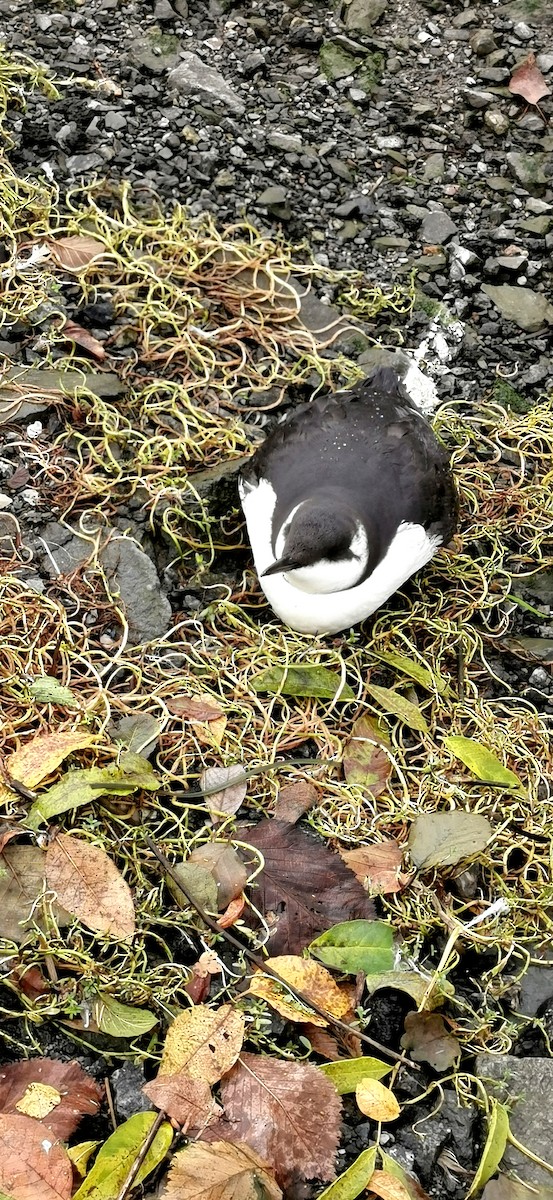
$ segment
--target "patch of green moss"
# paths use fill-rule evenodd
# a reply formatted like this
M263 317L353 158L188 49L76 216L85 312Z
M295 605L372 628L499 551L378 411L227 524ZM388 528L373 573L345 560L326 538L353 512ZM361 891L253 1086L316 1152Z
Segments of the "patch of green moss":
M494 400L499 403L503 407L511 410L517 413L525 413L529 411L532 406L531 402L526 399L506 380L497 377L494 384L493 395Z
M367 55L364 60L361 68L356 75L356 83L362 89L368 93L372 93L381 81L384 62L384 56L381 52L377 51Z
M164 57L176 52L179 47L179 41L176 35L165 33L161 30L159 26L153 26L149 34L149 39L152 45L157 47Z

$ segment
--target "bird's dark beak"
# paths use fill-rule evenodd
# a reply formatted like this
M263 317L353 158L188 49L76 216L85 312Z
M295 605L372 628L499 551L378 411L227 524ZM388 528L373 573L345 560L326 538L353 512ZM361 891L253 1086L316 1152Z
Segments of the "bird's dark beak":
M261 573L262 577L278 574L296 569L302 565L299 562L289 557L285 556L274 562L271 566Z

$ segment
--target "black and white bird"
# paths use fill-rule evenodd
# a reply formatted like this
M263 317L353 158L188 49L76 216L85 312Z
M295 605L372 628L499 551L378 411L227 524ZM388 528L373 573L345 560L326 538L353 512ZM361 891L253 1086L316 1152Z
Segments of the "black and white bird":
M393 369L380 367L352 390L319 399L297 410L269 436L240 473L239 489L256 567L264 593L275 612L289 627L304 633L331 634L352 627L372 613L432 557L439 546L447 544L455 531L457 508L456 492L447 457L424 416L417 410Z

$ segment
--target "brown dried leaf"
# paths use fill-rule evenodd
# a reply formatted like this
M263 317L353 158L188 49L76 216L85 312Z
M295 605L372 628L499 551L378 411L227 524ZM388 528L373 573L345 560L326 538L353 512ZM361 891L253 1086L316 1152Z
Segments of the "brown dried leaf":
M0 1191L6 1192L12 1200L69 1200L73 1189L73 1175L71 1163L66 1151L61 1145L56 1145L45 1133L43 1125L32 1118L16 1114L0 1114Z
M4 764L9 777L23 784L28 788L33 789L58 767L64 759L76 750L88 748L96 742L96 736L88 732L69 731L38 735L5 760Z
M19 991L30 999L34 1001L40 996L47 995L50 989L48 982L42 974L38 967L25 965L22 963L13 966L11 972L11 982L16 986Z
M16 1112L37 1118L57 1139L65 1141L74 1132L84 1115L97 1115L103 1094L101 1087L75 1062L64 1062L50 1058L40 1058L8 1064L0 1069L0 1111L6 1113Z
M51 256L58 264L66 270L78 272L83 271L90 263L106 253L106 246L99 240L87 235L72 235L47 242Z
M218 919L218 926L222 929L231 927L239 919L243 912L246 902L243 892L240 896L230 902L226 909Z
M411 877L401 872L402 856L402 849L395 840L391 839L369 846L360 846L350 851L341 851L341 856L349 868L372 895L396 893L404 889Z
M242 1054L239 1061L221 1083L221 1096L226 1116L208 1128L202 1136L204 1140L215 1142L222 1138L226 1141L244 1142L265 1159L280 1185L284 1186L294 1178L330 1180L335 1176L334 1163L340 1132L340 1100L332 1083L314 1066L303 1063L283 1062L270 1055Z
M214 821L224 816L232 815L237 812L247 793L247 782L244 778L244 769L239 763L228 767L210 767L203 771L200 778L200 786L202 790L217 787L221 790L213 792L205 797L207 807Z
M447 1070L455 1064L460 1056L461 1048L457 1039L448 1032L444 1019L440 1014L425 1011L408 1013L405 1019L405 1033L401 1039L401 1046L411 1052L411 1057L418 1062L427 1062L438 1071Z
M522 97L528 104L537 105L539 101L551 92L540 69L536 65L535 56L531 51L527 57L514 71L508 85L511 92Z
M28 832L24 829L19 827L17 828L4 828L0 834L0 854L2 854L6 845L14 838Z
M62 330L64 337L74 342L82 348L86 350L101 362L105 358L106 354L104 346L87 330L74 321L67 319L64 323Z
M6 846L0 859L0 936L19 943L25 939L26 933L25 925L32 913L33 919L41 925L42 911L41 906L35 907L37 899L44 891L46 860L45 853L38 847L20 844ZM60 924L67 924L67 915L49 902L48 906L55 914Z
M172 1075L185 1070L190 1077L214 1084L233 1066L241 1050L244 1034L244 1016L229 1005L225 1005L216 1010L200 1005L178 1014L168 1029L159 1070L158 1077Z
M368 1191L382 1200L411 1200L411 1196L404 1183L399 1179L384 1171L374 1171L368 1185Z
M273 929L267 945L271 953L297 954L320 933L341 921L374 917L374 908L361 886L337 854L302 830L281 821L263 819L254 829L242 830L244 840L261 851L265 861L264 870L257 876L256 904L267 918L272 913Z
M220 719L223 715L222 709L209 697L185 695L179 695L167 699L167 708L172 714L181 716L183 720L192 723L214 722Z
M289 784L280 789L276 799L274 816L276 820L284 821L291 824L295 824L303 814L316 804L318 800L318 791L314 784L307 781L301 781Z
M198 1142L187 1146L174 1156L164 1192L164 1200L281 1200L282 1194L267 1166L249 1147L229 1142L216 1142L211 1145Z
M130 889L115 865L101 849L68 834L58 834L48 847L46 858L46 878L49 887L56 893L59 903L92 930L121 939L129 938L135 932L135 918L133 901Z
M248 876L242 860L235 849L227 843L223 841L208 843L198 847L191 853L187 863L200 865L210 872L217 886L217 906L219 910L225 910L231 901L241 896L247 881Z
M339 1019L343 1019L350 1010L350 998L336 983L333 977L326 968L312 960L290 955L285 955L267 959L267 966L320 1007ZM298 1022L308 1022L314 1025L325 1026L329 1023L322 1017L314 1013L310 1008L306 1008L277 981L260 971L256 971L251 980L249 990L251 994L264 998L272 1007L289 1021Z
M328 1061L338 1061L344 1057L344 1053L335 1037L329 1034L327 1030L316 1026L311 1023L306 1023L303 1028L304 1035L308 1038L314 1052L323 1058Z
M351 736L344 747L342 759L345 779L350 784L360 786L370 796L375 798L384 791L393 766L386 751L390 744L380 724L374 717L363 715L353 725Z
M172 1075L165 1075L145 1085L142 1090L154 1105L180 1124L184 1132L188 1133L202 1129L216 1116L222 1111L212 1096L208 1083L204 1080L192 1078L186 1070Z

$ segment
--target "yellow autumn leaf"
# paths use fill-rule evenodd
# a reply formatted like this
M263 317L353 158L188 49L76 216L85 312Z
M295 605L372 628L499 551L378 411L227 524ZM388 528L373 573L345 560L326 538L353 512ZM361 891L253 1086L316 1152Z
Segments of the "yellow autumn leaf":
M368 1186L368 1190L380 1198L380 1200L412 1200L411 1195L402 1181L385 1171L378 1170L372 1173Z
M19 1113L39 1120L49 1115L51 1111L59 1105L62 1098L60 1092L50 1085L38 1081L29 1083L24 1093L14 1106Z
M356 1101L359 1108L365 1115L374 1120L385 1122L394 1121L400 1114L400 1106L392 1092L378 1080L373 1078L365 1078L356 1086Z
M244 1016L229 1005L224 1005L217 1009L212 1009L201 1004L179 1013L168 1029L158 1076L171 1075L186 1070L192 1079L200 1079L214 1085L233 1066L241 1050L244 1033Z
M4 760L4 766L8 776L28 788L33 789L59 766L72 752L92 746L97 740L96 735L85 731L75 731L55 732L37 736L20 748L12 755Z
M283 955L268 959L266 964L287 982L333 1016L342 1019L351 1009L351 1000L348 992L338 987L329 971L320 964L312 960L290 955ZM250 993L265 999L279 1014L289 1020L297 1022L307 1022L321 1027L329 1024L325 1019L302 1005L284 986L258 970L250 983Z

